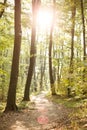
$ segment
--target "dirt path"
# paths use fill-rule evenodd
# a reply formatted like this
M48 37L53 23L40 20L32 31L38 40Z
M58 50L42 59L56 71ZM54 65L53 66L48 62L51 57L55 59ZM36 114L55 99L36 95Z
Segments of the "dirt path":
M32 96L32 102L33 102L31 106L31 107L26 108L19 112L15 113L11 112L13 113L4 114L1 116L0 117L0 130L65 130L65 127L70 123L69 116L71 112L71 110L67 109L63 106L59 104L54 103L45 98L45 94L44 92L39 95L37 96Z

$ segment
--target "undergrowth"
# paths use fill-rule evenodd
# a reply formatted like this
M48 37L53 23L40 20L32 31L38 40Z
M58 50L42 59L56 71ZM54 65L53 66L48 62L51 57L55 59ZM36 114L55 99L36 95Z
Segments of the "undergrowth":
M51 95L47 95L47 98L53 102L58 103L56 104L60 104L66 107L67 108L71 109L72 111L70 115L71 121L71 125L69 126L70 128L70 130L72 129L73 130L87 130L87 99L85 98L86 99L75 98L73 97L69 98L65 96L57 95L53 96ZM67 130L69 130L68 128Z

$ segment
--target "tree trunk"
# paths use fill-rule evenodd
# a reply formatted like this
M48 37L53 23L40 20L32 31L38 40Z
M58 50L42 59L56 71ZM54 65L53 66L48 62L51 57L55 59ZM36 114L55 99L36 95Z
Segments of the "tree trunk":
M74 53L74 40L75 26L75 19L76 9L75 0L73 0L72 13L72 20L71 18L72 22L71 35L71 54L70 61L69 74L68 83L69 81L68 87L67 91L68 89L68 96L70 96L70 88L73 87L73 77L72 76L74 67L73 69L73 65Z
M42 50L44 48L42 48L40 51L40 56L41 54L40 59L40 64L41 62L40 71L41 69L40 75L41 73L40 80L40 89L41 91L44 90L44 85L43 84L45 71L46 66L46 49L44 53L45 53L45 56L42 52L44 51ZM42 58L42 55L44 55L44 58Z
M20 54L21 40L21 0L15 0L15 16L14 21L15 19L14 23L15 21L15 32L14 47L13 56L12 65L11 72L10 81L8 93L7 100L7 104L5 110L5 112L10 111L15 111L17 110L16 101L16 90L18 78L19 66L19 58Z
M34 78L33 85L32 92L37 92L37 78L36 73L34 68Z
M55 7L54 5L53 7L53 16L52 23L50 31L50 36L49 49L49 71L50 83L52 95L55 95L56 94L55 89L55 84L53 83L55 83L52 70L52 52L53 38L53 30L54 26L55 12ZM55 6L55 0L53 0L53 2Z
M81 0L81 11L82 17L83 31L83 61L85 65L86 59L86 47L85 34L85 22L84 13L84 9L83 0ZM87 70L84 64L83 75L83 81L85 81L86 75L86 70Z
M70 72L72 75L73 71L73 66L74 52L74 39L75 25L75 17L76 11L75 2L73 0L74 4L72 8L72 23L71 36L72 36L71 39L71 51L70 64Z
M28 70L28 74L26 83L25 88L23 101L29 101L30 99L30 87L31 83L34 70L35 66L36 54L36 46L35 42L36 34L36 22L38 9L40 4L40 0L32 0L32 11L33 15L32 26L32 31L31 42L30 57L30 65Z

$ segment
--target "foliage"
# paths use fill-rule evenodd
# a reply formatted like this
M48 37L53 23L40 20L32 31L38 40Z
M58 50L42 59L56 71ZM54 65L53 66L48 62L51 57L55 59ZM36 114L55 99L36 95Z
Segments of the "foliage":
M61 1L56 1L56 16L53 35L53 46L52 51L53 75L55 79L56 92L59 94L67 96L67 87L71 87L71 98L82 99L86 97L87 97L87 76L84 83L83 78L83 73L84 67L87 68L87 66L86 61L83 61L83 48L82 29L82 25L81 12L80 1L76 1L76 9L75 24L74 45L74 49L73 70L73 74L69 74L70 55L71 47L71 28L72 22L71 13L72 15L71 9L73 5L73 1L71 0L59 0ZM5 12L0 20L0 73L0 99L2 100L6 100L9 83L12 60L13 51L14 35L14 4L9 2L8 3L5 9ZM32 79L31 92L41 91L41 89L45 90L50 92L49 77L49 72L48 55L49 33L49 27L47 27L43 31L37 23L36 46L37 50L36 59L36 63L33 77ZM30 0L27 0L22 2L22 10L21 14L22 20L22 42L20 60L19 73L17 91L17 101L20 96L22 100L26 79L28 71L30 54L31 38L32 13L31 2ZM52 3L50 0L42 0L42 7L51 7ZM85 22L87 18L87 13L86 15L87 10L86 6L87 2L85 0L84 6ZM67 86L69 85L68 78L72 77L71 86ZM70 101L69 103L72 107L74 103ZM0 10L2 9L2 5L0 5ZM71 100L67 98L67 99L63 101L66 102L66 100Z

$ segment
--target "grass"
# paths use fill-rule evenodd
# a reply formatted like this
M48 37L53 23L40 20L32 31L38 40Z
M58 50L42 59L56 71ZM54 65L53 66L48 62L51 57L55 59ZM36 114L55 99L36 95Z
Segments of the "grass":
M0 102L0 114L4 111L6 104L5 102Z
M75 127L75 130L87 130L87 99L85 98L86 99L81 99L77 97L73 98L75 97L67 98L69 97L59 95L53 96L50 95L49 97L49 95L47 96L49 100L53 100L52 101L57 103L58 104L62 104L63 105L67 108L73 109L73 110L70 116L72 120L71 126L73 129L74 130Z
M57 102L55 103L61 104L67 107L68 108L76 108L81 106L82 104L87 102L87 99L81 100L83 99L75 98L71 98L73 97L69 98L65 96L57 95L54 96L48 95L47 98L50 99L54 102Z
M27 109L27 108L31 110L32 110L36 109L33 107L35 107L35 103L30 101L23 101L19 103L18 106L19 110L23 109Z

